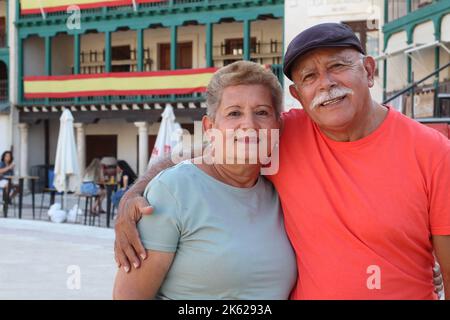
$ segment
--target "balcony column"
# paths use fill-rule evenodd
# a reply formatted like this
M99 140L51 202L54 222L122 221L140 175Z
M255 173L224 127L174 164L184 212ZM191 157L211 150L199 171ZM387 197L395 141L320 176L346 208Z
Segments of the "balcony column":
M412 66L412 60L410 55L407 55L407 76L408 86L412 84L414 80ZM410 89L411 99L411 115L414 120L415 107L414 104L414 97L415 89L414 87Z
M28 174L28 139L29 125L26 123L19 123L18 126L20 133L20 162L19 175L22 176L27 176Z
M73 44L74 52L74 67L73 74L77 75L80 74L80 34L74 34L74 46Z
M214 63L213 60L213 24L211 23L207 23L206 26L206 65L209 69L209 67L213 67Z
M84 176L86 165L86 153L85 132L85 125L82 123L75 123L74 126L76 130L76 142L77 150L78 162L80 170L80 177L83 178Z
M81 35L77 33L75 35L74 33L73 54L74 63L73 68L73 74L76 75L80 74L80 50L81 52L80 46L81 48L80 39ZM75 103L78 103L80 100L79 96L75 98Z
M439 75L439 73L435 75L434 84L434 110L433 115L436 117L440 117L441 115L440 103L438 98L439 92L440 73ZM440 67L440 47L439 45L434 48L434 53L435 57L434 58L435 70L438 70ZM441 41L441 20L440 18L436 24L435 22L435 40L437 41Z
M45 39L45 75L47 76L51 76L52 74L52 37L50 36L46 36Z
M52 37L50 36L45 36L45 67L44 65L45 70L45 72L44 70L46 76L51 76L52 74ZM49 98L45 98L45 104L49 104L50 103L50 99Z
M144 71L144 45L144 30L140 28L136 30L137 36L136 58L137 60L137 71L140 72Z
M107 73L111 72L111 31L106 31L105 34L105 58L104 56L105 64L105 72Z
M171 26L171 52L170 56L171 66L171 70L176 70L177 68L177 26L173 25L175 26Z
M247 19L243 21L243 60L249 61L251 57L251 20Z
M412 0L406 0L406 9L407 13L410 13L412 10Z
M389 21L389 5L388 0L384 0L384 24L388 23Z
M407 55L407 78L409 86L411 84L412 84L413 79L412 60L410 55ZM406 31L407 35L407 45L409 45L413 44L413 31L411 28Z
M139 165L138 172L139 176L143 176L145 173L147 169L148 161L148 156L149 152L148 147L148 123L146 122L136 122L134 123L137 128L138 128L139 142Z

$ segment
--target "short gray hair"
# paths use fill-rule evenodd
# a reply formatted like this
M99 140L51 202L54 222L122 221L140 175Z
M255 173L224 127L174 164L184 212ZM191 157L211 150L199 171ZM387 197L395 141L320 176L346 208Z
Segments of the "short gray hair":
M280 83L272 71L259 64L248 61L237 61L216 71L209 83L206 94L207 115L213 119L215 119L216 113L221 101L224 89L231 86L244 85L262 85L266 87L270 90L272 97L272 102L275 108L277 119L279 118L283 107L283 91Z

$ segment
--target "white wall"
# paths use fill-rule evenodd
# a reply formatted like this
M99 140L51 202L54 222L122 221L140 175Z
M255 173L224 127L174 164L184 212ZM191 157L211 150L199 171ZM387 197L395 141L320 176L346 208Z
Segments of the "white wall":
M36 36L32 36L24 40L23 48L24 52L24 76L40 76L44 75L45 69L45 43L44 39Z
M4 151L10 149L11 145L11 141L10 132L11 132L10 127L10 119L9 115L6 115L0 114L0 154Z
M138 128L132 123L125 122L124 120L102 120L98 123L94 124L86 124L85 131L86 136L91 135L117 135L117 159L119 159L127 161L134 171L137 172L137 152L138 148L137 144ZM157 135L160 127L160 123L149 123L149 135ZM192 123L192 119L188 118L177 117L176 121L181 124L186 123ZM153 150L149 150L150 153Z
M74 60L73 41L73 36L65 35L58 35L52 39L52 75L68 75L72 74L72 69Z
M446 47L450 49L450 13L449 13L442 19L441 30L441 36L442 40L446 46ZM450 62L450 54L443 49L440 50L441 53L440 56L440 64L443 65L446 63ZM447 68L445 71L441 72L440 77L441 82L445 79L450 79L450 68Z
M29 160L29 164L30 168L36 165L41 165L45 164L45 139L44 122L42 121L37 124L29 124L29 131L28 141L29 148L28 152ZM52 166L55 162L57 141L59 132L59 120L50 120L49 123L49 157L50 163Z
M443 49L441 49L440 52L440 64L441 66L449 62L450 62L450 54L448 53ZM440 74L440 81L444 81L446 79L450 79L450 68L445 69L447 70L443 70ZM447 48L450 48L450 42L447 42L443 44L445 44Z
M404 31L393 34L389 39L386 49L386 52L393 55L387 58L387 82L386 89L388 93L394 91L402 89L408 84L407 73L407 58L403 52L407 45L407 35Z
M6 1L4 0L2 1L0 1L0 17L2 17L6 16L6 12L7 8L6 5Z
M407 78L407 57L403 52L404 50L397 55L388 58L388 67L387 90L389 92L402 89L406 87L408 83ZM419 80L428 75L435 70L435 49L434 48L427 48L415 51L411 54L412 60L412 70L414 73L414 80ZM419 25L413 30L413 45L418 46L431 43L435 41L433 23L430 21ZM399 32L390 37L386 51L390 52L399 51L399 49L403 49L407 46L406 41L406 32ZM450 55L444 49L440 49L440 62L441 66L450 60ZM450 78L450 71L446 70L440 73L440 81ZM434 78L432 77L424 82L424 84L433 84ZM450 48L450 42L444 42L445 45Z
M412 70L414 73L414 79L418 80L426 76L435 70L435 63L434 58L435 52L434 48L429 48L414 52L411 56L412 58ZM431 43L435 41L434 30L434 25L432 21L429 21L416 26L413 32L413 39L414 45L419 46L425 44ZM431 78L424 82L424 84L432 84L435 79Z
M328 22L343 22L363 20L371 20L376 19L380 21L380 26L383 25L383 5L384 1L380 0L285 0L285 49L293 38L302 31L316 24ZM300 107L299 103L292 98L289 92L289 86L291 83L286 77L285 82L285 110L295 107ZM380 76L375 82L375 86L371 91L375 100L381 101L382 95L382 71L380 70ZM382 50L382 35L380 30L380 39L379 46ZM379 68L382 69L382 63Z
M117 135L117 159L119 159L127 161L134 171L137 172L136 163L137 165L137 144L138 128L132 123L128 123L122 120L103 120L96 124L86 124L85 131L86 135ZM154 123L149 126L149 135L157 135L159 128L159 123Z
M435 52L434 48L425 49L415 52L411 55L412 59L412 70L414 73L414 80L416 81L421 79L427 76L435 70ZM422 85L430 84L434 84L434 77L429 78L429 79L422 83Z
M37 165L41 165L45 164L45 143L44 126L42 122L38 124L33 124L29 126L28 143L29 148L28 153L29 160L28 163L30 168Z

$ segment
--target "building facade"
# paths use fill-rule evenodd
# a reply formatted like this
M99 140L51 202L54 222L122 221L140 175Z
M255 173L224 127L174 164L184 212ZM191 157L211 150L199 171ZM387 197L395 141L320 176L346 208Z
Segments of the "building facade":
M53 164L55 157L60 115L64 108L71 110L75 120L77 145L81 169L95 157L110 156L126 160L136 172L144 173L159 127L159 121L166 104L174 107L177 120L185 129L192 131L195 123L205 114L204 93L207 83L217 68L239 60L250 60L266 65L283 81L281 67L283 52L284 0L93 0L16 0L12 6L15 13L16 40L15 47L17 60L13 66L16 71L13 125L15 129L16 142L20 147L16 154L20 159L20 174L32 174L40 166Z
M384 62L384 77L383 81L384 95L387 99L395 97L394 104L403 112L409 116L427 124L440 123L434 127L449 136L448 125L450 117L450 1L446 0L385 0L385 18L386 22L383 27L384 39L384 54L380 57Z

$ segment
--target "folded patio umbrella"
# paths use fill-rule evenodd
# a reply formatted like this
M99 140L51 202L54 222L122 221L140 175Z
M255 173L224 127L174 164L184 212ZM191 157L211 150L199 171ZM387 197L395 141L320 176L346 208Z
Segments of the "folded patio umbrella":
M150 166L156 159L166 156L170 154L174 147L179 141L182 134L182 129L179 123L175 122L175 116L173 108L170 104L167 104L163 113L162 114L162 119L156 140L149 163Z
M60 127L58 139L55 166L55 171L54 186L58 192L64 192L66 196L68 191L77 191L79 188L81 179L79 175L80 173L75 140L74 136L73 117L70 111L66 109L60 118ZM67 202L65 198L63 202Z

